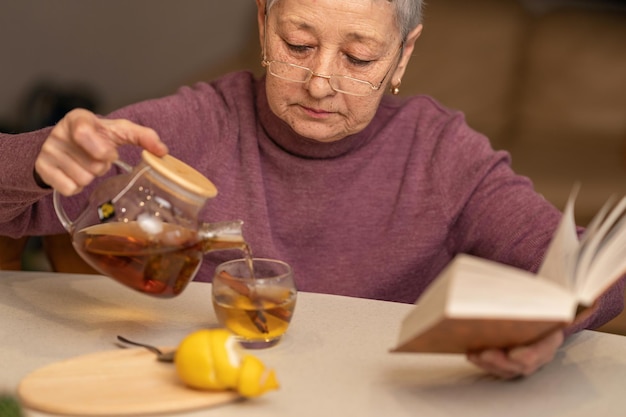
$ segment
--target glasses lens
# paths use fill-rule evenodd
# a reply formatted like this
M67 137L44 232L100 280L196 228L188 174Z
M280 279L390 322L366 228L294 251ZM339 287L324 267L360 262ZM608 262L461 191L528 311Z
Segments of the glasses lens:
M371 94L374 89L369 82L345 76L337 76L335 75L330 77L330 83L332 88L336 91L357 96L365 96Z
M281 79L293 82L304 83L308 81L313 74L310 69L293 64L277 61L270 61L267 65L270 74ZM332 75L332 76L323 78L328 78L332 89L338 92L358 96L365 96L371 94L373 90L377 90L369 82L346 76Z
M295 82L303 83L307 81L311 74L309 69L291 64L278 61L271 61L268 68L270 73L275 76L282 79L290 81Z

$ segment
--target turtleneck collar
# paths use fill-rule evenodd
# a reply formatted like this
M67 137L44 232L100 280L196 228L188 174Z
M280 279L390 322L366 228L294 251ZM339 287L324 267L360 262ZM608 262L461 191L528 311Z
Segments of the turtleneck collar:
M368 142L373 136L373 130L371 122L364 130L356 134L348 136L340 140L328 143L316 141L298 134L286 123L275 115L270 108L267 100L265 80L265 76L256 82L256 106L260 122L269 139L287 152L296 156L312 159L325 159L338 157L362 146Z

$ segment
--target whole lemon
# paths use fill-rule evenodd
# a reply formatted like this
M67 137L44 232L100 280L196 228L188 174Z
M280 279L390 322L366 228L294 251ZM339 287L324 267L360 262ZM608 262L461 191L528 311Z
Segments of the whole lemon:
M239 354L240 348L235 338L227 329L203 329L191 333L182 340L177 349L175 357L175 364L178 376L188 386L199 389L214 389L218 390L231 389L237 390L241 395L248 397L258 396L268 391L279 388L274 371L266 369L262 362L257 358L251 355L246 355L242 360Z

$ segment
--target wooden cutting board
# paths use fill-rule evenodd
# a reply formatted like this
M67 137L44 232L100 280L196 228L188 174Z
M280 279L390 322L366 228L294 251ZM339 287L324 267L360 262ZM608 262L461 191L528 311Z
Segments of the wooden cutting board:
M165 363L157 361L154 354L144 349L131 348L99 352L62 361L41 368L26 376L21 382L18 388L20 399L26 407L53 414L85 416L133 416L149 414L166 414L210 407L234 401L241 398L235 391L213 391L195 390L187 387L178 379L173 363Z

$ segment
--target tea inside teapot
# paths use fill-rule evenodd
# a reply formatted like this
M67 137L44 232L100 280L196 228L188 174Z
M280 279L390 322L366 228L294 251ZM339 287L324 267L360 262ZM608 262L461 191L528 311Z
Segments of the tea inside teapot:
M195 275L201 264L204 253L215 250L235 249L246 250L247 245L243 238L231 235L226 237L208 234L202 235L198 231L167 223L162 224L158 234L150 233L136 221L127 223L106 223L88 227L74 234L74 245L78 252L93 266L103 273L130 287L142 292L161 297L172 297L180 294Z

